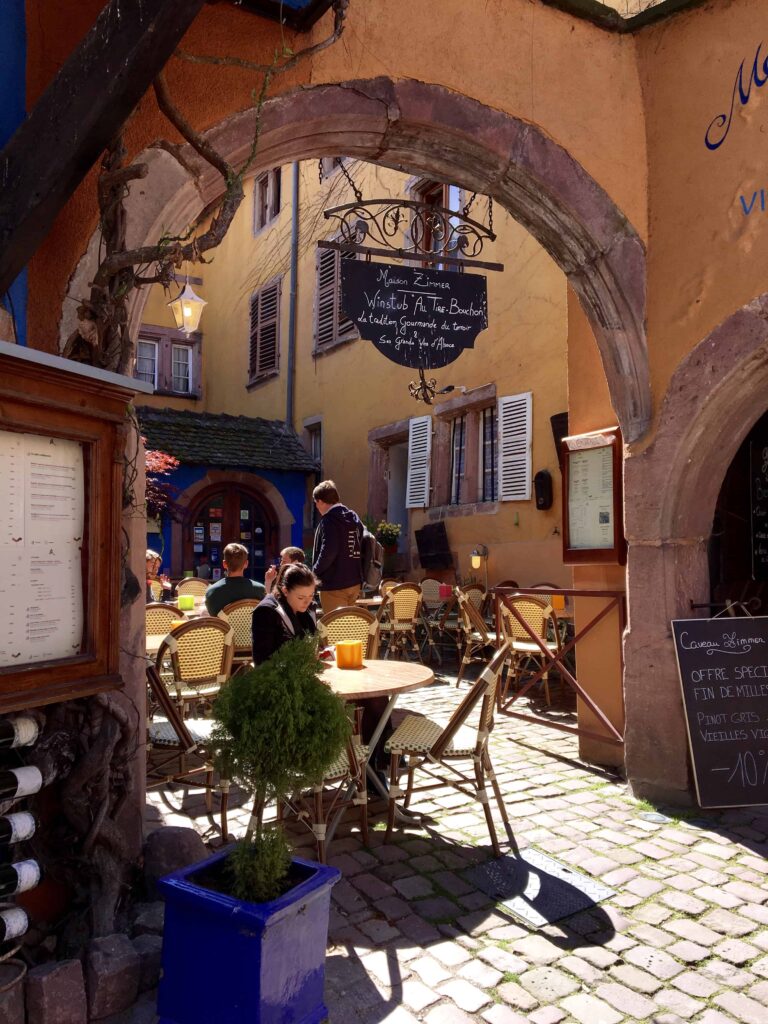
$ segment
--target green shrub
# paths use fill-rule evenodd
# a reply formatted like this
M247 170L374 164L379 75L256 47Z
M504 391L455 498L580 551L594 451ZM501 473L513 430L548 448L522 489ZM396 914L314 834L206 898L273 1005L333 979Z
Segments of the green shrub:
M351 727L345 703L321 682L317 639L308 637L283 644L269 659L249 672L237 675L224 684L214 706L215 725L213 735L218 770L255 797L252 835L248 835L246 850L233 856L237 893L250 893L239 897L257 903L265 898L255 892L273 891L287 872L288 860L279 856L273 830L263 827L263 811L268 801L316 785L345 746ZM265 843L265 851L256 850Z

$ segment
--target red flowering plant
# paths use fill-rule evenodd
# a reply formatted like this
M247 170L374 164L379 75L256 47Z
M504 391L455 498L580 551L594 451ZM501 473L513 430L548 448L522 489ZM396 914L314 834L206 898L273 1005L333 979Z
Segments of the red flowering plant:
M147 449L145 453L146 471L146 489L145 493L146 513L148 518L157 518L165 514L174 519L180 518L181 511L175 499L178 489L166 479L179 467L179 460L172 456L159 450ZM146 444L146 438L141 440Z

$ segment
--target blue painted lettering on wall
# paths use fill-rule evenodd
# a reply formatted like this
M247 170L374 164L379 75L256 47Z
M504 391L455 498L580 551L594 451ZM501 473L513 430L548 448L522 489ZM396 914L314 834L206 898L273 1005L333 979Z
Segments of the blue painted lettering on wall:
M729 133L733 119L737 95L741 106L745 106L749 103L752 93L752 87L761 88L768 80L768 54L761 59L762 41L757 48L751 70L745 82L744 70L745 66L744 59L740 64L733 84L728 113L720 113L711 121L705 134L705 144L709 150L716 150L722 145Z
M761 212L765 212L766 206L766 189L754 190L748 201L746 195L740 195L739 198L744 215L748 216L758 205Z

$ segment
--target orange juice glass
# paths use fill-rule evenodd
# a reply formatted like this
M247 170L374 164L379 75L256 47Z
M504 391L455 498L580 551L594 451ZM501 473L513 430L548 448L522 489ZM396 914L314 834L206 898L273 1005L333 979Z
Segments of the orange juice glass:
M565 606L565 597L563 594L553 593L552 596L552 608L556 611L560 611L564 610Z
M350 669L358 668L362 666L362 641L358 640L351 641L338 641L336 644L336 660L339 668Z
M187 623L189 620L185 619L175 619L171 621L171 628L172 630Z

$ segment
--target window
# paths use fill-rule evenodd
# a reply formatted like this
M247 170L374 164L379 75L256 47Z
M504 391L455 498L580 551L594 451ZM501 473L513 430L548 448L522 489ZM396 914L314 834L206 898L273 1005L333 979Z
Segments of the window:
M264 286L252 296L250 313L249 370L249 383L279 371L279 333L281 282L277 280Z
M321 159L322 176L325 180L332 175L335 171L343 165L345 158L340 156L336 156L332 157L325 157Z
M171 390L176 393L189 394L191 389L191 352L188 346L180 345L172 345L172 385Z
M254 234L260 231L278 215L280 209L281 189L281 171L279 167L265 172L256 177L254 183Z
M320 423L314 424L307 428L309 452L311 456L318 464L320 473L322 476L322 427Z
M341 259L355 259L355 253L344 253L330 249L317 249L317 285L315 351L320 351L339 341L354 339L359 336L354 324L344 313L341 307Z
M135 378L150 384L157 390L158 342L139 339L137 344L136 369Z
M136 378L152 384L156 393L196 398L201 396L201 352L202 336L197 332L189 336L178 330L155 325L142 324L137 342L134 374Z
M462 415L452 419L451 430L451 487L450 504L460 504L464 500L463 487L466 441L466 415Z
M498 496L497 475L497 415L495 407L490 407L481 410L481 427L480 442L481 446L480 471L480 501L496 501Z
M439 210L444 209L458 210L460 206L460 191L458 187L431 181L425 181L418 184L413 190L414 197L417 201ZM411 227L412 236L418 231L422 231L424 236L419 239L420 246L423 251L456 256L461 254L447 248L442 218L431 219L428 213ZM435 264L439 269L443 264Z

